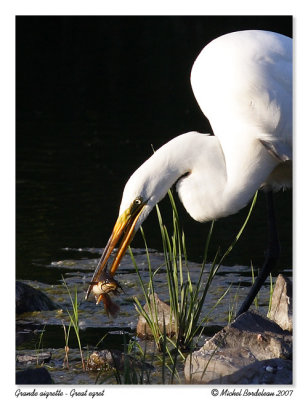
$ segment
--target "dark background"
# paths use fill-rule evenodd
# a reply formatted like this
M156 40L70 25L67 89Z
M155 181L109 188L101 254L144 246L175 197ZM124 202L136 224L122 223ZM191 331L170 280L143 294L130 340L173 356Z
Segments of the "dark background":
M170 17L142 16L135 17L117 16L70 17L44 16L17 16L16 21L16 241L17 278L51 281L54 279L39 266L63 258L62 247L104 247L117 216L124 184L135 169L152 154L151 143L156 149L176 135L192 130L211 132L210 125L200 110L193 96L189 80L192 64L203 47L213 39L228 32L249 29L265 29L292 36L292 17L284 16L237 16L180 16ZM262 193L258 197L257 207L242 238L228 258L226 264L258 265L262 262L266 243L266 223L264 210L264 197ZM292 264L292 191L276 194L277 211L282 249L280 268L289 268ZM192 220L179 205L187 240L190 260L200 261L209 224L200 224ZM219 246L225 250L239 229L247 213L247 208L235 215L216 222L211 249L211 257ZM154 211L144 224L149 247L161 249L160 235ZM166 220L170 216L168 200L164 200L161 207ZM143 247L143 241L137 234L132 246Z

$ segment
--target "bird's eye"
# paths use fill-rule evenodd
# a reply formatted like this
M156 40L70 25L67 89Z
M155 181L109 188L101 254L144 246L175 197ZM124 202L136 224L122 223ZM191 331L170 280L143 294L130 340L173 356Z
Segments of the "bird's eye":
M135 205L139 206L139 204L140 206L142 202L141 198L136 198L134 201Z

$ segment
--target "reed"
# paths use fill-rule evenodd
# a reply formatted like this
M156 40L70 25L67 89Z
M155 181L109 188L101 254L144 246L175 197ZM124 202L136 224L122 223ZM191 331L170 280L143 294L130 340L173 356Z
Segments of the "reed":
M116 362L114 363L113 374L116 384L133 384L137 385L144 384L151 384L151 374L155 369L153 366L154 358L154 354L151 355L151 361L150 365L147 361L148 355L145 347L144 351L136 339L132 339L127 343L124 335L124 342L123 344L124 350L123 354L124 360L122 367L119 366ZM106 376L104 380L106 380Z
M251 263L251 272L252 282L252 286L254 285L255 281L255 277L254 270L252 262ZM256 310L258 310L259 304L259 293L255 296L254 303Z
M36 364L39 365L39 359L40 351L43 350L43 336L45 332L46 325L44 325L43 329L41 331L39 336L39 340L37 345L35 345L36 354L36 358L37 358Z
M63 320L62 323L62 324L64 332L65 346L64 348L65 354L63 362L63 367L67 369L69 369L69 361L68 357L69 349L68 340L69 342L70 331L72 324L70 323L68 327L68 329L66 326Z
M79 331L79 306L77 292L77 288L75 287L74 295L74 299L73 297L64 279L63 278L63 283L68 292L72 307L72 312L70 312L67 308L67 313L69 317L70 321L70 324L68 330L68 334L66 334L66 330L64 330L65 332L65 336L66 356L68 353L68 346L69 334L71 326L72 326L75 332L76 338L78 343L83 371L87 370L86 369L83 354L82 348ZM67 358L67 362L68 364L68 360Z
M269 303L267 317L269 317L272 305L272 299L274 288L272 276L271 272L270 275L270 279L269 296Z
M194 346L194 341L197 336L202 334L203 329L202 325L208 321L209 317L229 291L230 286L211 308L205 316L201 317L203 306L213 280L224 260L232 250L242 234L249 219L257 198L257 192L254 197L247 216L237 235L220 258L218 250L208 272L206 281L204 281L204 272L207 265L208 250L214 226L214 220L210 225L205 247L203 260L197 282L193 283L188 266L185 234L181 228L177 208L171 191L168 191L173 215L172 235L170 235L165 225L158 205L156 207L158 220L160 228L165 262L166 274L170 304L170 327L174 325L175 335L172 339L165 326L161 327L158 320L157 306L154 300L155 286L154 282L156 273L162 266L153 271L145 235L141 228L145 246L149 272L149 282L145 283L141 275L131 250L130 254L135 267L147 306L148 311L144 310L137 298L135 298L136 309L146 320L152 332L154 340L159 350L168 355L170 360L174 360L171 355L169 347L177 350L176 355L185 358L183 352L191 350ZM174 367L176 362L172 361Z

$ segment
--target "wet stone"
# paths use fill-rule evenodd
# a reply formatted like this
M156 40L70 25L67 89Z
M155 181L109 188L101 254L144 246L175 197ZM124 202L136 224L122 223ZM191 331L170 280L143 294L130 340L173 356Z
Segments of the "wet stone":
M264 365L271 367L272 360L289 361L282 366L280 361L279 361L280 367L287 368L286 379L288 384L292 377L292 337L288 331L285 331L272 321L254 312L248 311L240 316L231 324L221 330L210 339L206 341L204 345L200 350L193 353L187 357L184 370L186 381L190 383L225 383L236 384L253 383L252 381L247 382L247 375L255 376L254 381L264 381ZM270 368L267 368L266 373L272 372ZM281 372L280 376L285 376Z
M40 365L43 363L47 363L51 360L51 356L52 356L51 352L36 352L38 353L33 352L32 354L17 354L16 359L17 357L17 362L27 364L36 364Z
M154 292L154 300L152 295L151 299L152 309L156 306L157 313L157 317L159 328L163 333L164 329L164 323L167 336L172 337L175 333L175 326L174 322L170 320L170 306L159 299L158 295ZM153 335L151 330L145 318L140 315L138 320L137 327L137 337L144 339L153 339ZM145 304L144 309L146 313L149 313L149 308L147 304Z
M279 274L276 281L275 286L273 293L272 298L271 310L269 314L269 318L277 323L281 328L292 332L293 319L292 316L292 284L290 280L286 277L281 274Z
M270 360L256 361L242 368L231 374L214 379L209 382L211 384L251 384L255 385L264 384L271 384L275 385L282 384L286 385L288 384L292 384L292 361L288 360L278 359L272 359Z
M56 304L47 296L39 290L32 287L22 282L16 281L16 314L21 314L26 312L54 310L58 308Z

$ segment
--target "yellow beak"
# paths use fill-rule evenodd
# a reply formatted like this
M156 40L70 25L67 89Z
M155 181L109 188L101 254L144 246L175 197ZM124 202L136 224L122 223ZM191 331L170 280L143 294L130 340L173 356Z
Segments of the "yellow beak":
M144 204L142 204L138 207L131 207L118 217L110 237L105 248L97 266L87 291L85 299L87 300L90 294L95 283L100 282L100 276L103 270L107 267L107 263L110 256L113 250L120 241L117 252L113 260L112 264L110 268L109 275L113 276L115 273L126 251L134 236L136 224L144 208Z

